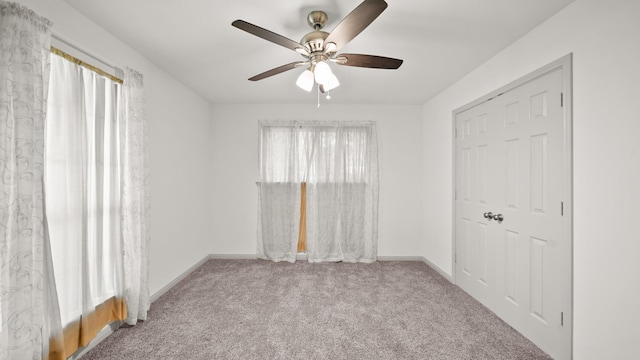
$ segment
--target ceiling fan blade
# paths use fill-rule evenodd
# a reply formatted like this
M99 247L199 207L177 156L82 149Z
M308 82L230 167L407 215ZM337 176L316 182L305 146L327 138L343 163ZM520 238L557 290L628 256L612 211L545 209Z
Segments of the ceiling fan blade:
M265 78L270 77L295 68L299 66L307 64L307 62L303 61L297 61L277 67L254 76L248 79L248 80L252 81L256 81L261 80Z
M388 69L398 69L404 61L400 59L391 58L373 55L357 54L346 54L340 54L336 56L336 62L341 65L359 67L371 68Z
M295 50L302 47L299 43L292 40L283 36L247 22L242 20L236 20L232 22L232 26L233 26L254 35L292 50L297 51Z
M383 0L365 0L342 20L330 34L326 39L325 43L334 42L338 48L336 50L341 48L363 31L368 26L386 9L387 3Z

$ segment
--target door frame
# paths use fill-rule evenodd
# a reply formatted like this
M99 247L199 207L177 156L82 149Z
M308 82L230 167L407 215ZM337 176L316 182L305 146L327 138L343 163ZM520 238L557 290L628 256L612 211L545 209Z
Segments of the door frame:
M452 275L453 283L458 286L458 275L456 271L457 254L456 249L456 216L457 212L456 205L457 198L456 179L456 150L457 146L456 125L456 115L488 101L507 92L556 70L562 69L562 85L564 117L564 138L563 159L564 163L563 184L563 193L564 205L563 212L562 237L569 241L570 253L570 263L566 265L569 273L571 287L568 307L564 322L568 328L569 333L570 359L573 354L573 329L574 285L573 262L574 253L573 240L573 137L572 80L572 66L573 54L570 53L475 100L452 111L452 134L453 138L452 145L452 206Z

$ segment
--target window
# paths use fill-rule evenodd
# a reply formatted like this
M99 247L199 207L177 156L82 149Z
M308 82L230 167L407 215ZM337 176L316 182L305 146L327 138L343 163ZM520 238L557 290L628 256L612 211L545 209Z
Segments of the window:
M377 202L378 190L377 141L374 122L262 122L260 128L260 202L258 252L260 257L277 261L295 261L295 252L304 248L298 244L306 238L308 261L375 261L377 241Z
M373 143L371 139L373 130L370 126L358 125L352 125L337 126L320 125L314 126L280 126L262 127L261 132L261 174L266 182L307 182L324 183L333 182L364 183L372 181L370 162Z

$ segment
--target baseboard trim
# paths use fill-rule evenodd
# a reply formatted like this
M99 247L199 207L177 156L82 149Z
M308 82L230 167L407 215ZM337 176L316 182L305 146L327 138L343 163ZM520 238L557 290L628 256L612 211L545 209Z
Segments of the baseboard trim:
M210 259L255 259L257 258L255 254L210 254L199 263L195 265L179 277L163 288L164 292L168 291L172 287L186 277L190 273L205 262ZM452 283L454 283L453 277L441 268L423 256L378 256L376 260L383 261L421 261L437 272L447 280ZM303 253L301 254L297 254L296 261L307 261L307 255ZM163 294L160 295L154 297L156 298ZM152 302L154 299L152 296Z
M437 272L447 280L454 284L453 277L441 268L423 256L378 256L377 261L419 261L424 263ZM256 259L257 257L252 254L211 254L203 260L202 263L209 259ZM306 261L308 256L304 253L296 255L296 261ZM194 269L188 271L177 281L173 280L172 284L174 285L180 281L201 264L197 264Z
M443 277L450 282L454 284L452 276L448 274L442 269L424 257L422 256L378 256L378 261L419 261L424 263L440 274Z
M211 259L231 259L235 260L252 259L256 259L256 255L244 254L209 254L202 259L198 262L186 270L181 274L169 283L156 292L150 297L150 301L153 302L172 288L181 281L198 268Z
M241 260L246 259L248 260L253 259L257 259L257 256L254 254L210 254L207 259L220 259L237 260L235 259Z
M150 302L153 303L160 297L176 285L185 278L191 273L211 258L211 255L207 255L202 259L179 275L159 290L154 293L150 298Z
M378 256L377 259L379 261L419 261L424 262L424 257L418 256Z
M453 277L441 268L430 261L424 257L422 257L422 261L430 267L437 272L447 280L453 284L455 284Z

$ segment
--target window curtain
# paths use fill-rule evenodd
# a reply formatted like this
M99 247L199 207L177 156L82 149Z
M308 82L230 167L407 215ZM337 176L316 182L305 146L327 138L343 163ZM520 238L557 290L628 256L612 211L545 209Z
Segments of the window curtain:
M45 117L49 72L50 22L18 4L0 1L0 359L62 359L61 327L45 211L43 174L44 166Z
M302 147L302 133L295 127L279 126L263 123L260 127L260 176L259 189L257 258L279 261L295 262L299 235L301 181L305 181L306 153Z
M306 227L307 260L311 262L374 262L377 256L378 168L376 127L374 122L346 122L324 121L307 122L277 121L261 121L260 126L260 182L258 248L258 256L265 259L295 261L299 229ZM305 184L306 199L301 199L301 184ZM306 212L305 225L300 216L301 208ZM305 202L304 207L300 207L301 201Z
M348 262L374 262L377 257L378 168L376 128L374 122L360 123L327 123L313 128L311 146L311 159L309 167L309 178L307 182L307 257L309 262L341 261Z
M47 121L45 182L55 271L58 282L66 354L73 354L79 347L87 345L105 325L114 321L123 320L132 325L139 319L146 319L149 302L147 283L148 199L148 162L146 158L146 139L142 107L142 75L130 69L126 70L123 86L82 66L56 55L51 55L51 75Z
M128 313L125 321L131 325L136 324L137 320L146 320L150 304L150 297L148 287L148 258L150 235L149 225L150 221L150 177L148 147L148 136L144 113L143 76L138 72L130 68L126 68L124 77L120 135L121 149L121 176L122 206L121 217L124 252L124 277L125 297L128 308Z
M126 310L123 299L122 264L122 250L120 216L118 109L120 85L88 69L56 55L51 55L51 76L47 117L45 152L45 188L55 272L58 285L62 323L65 328L65 346L67 355L74 353L79 346L86 346L108 322L124 319Z

